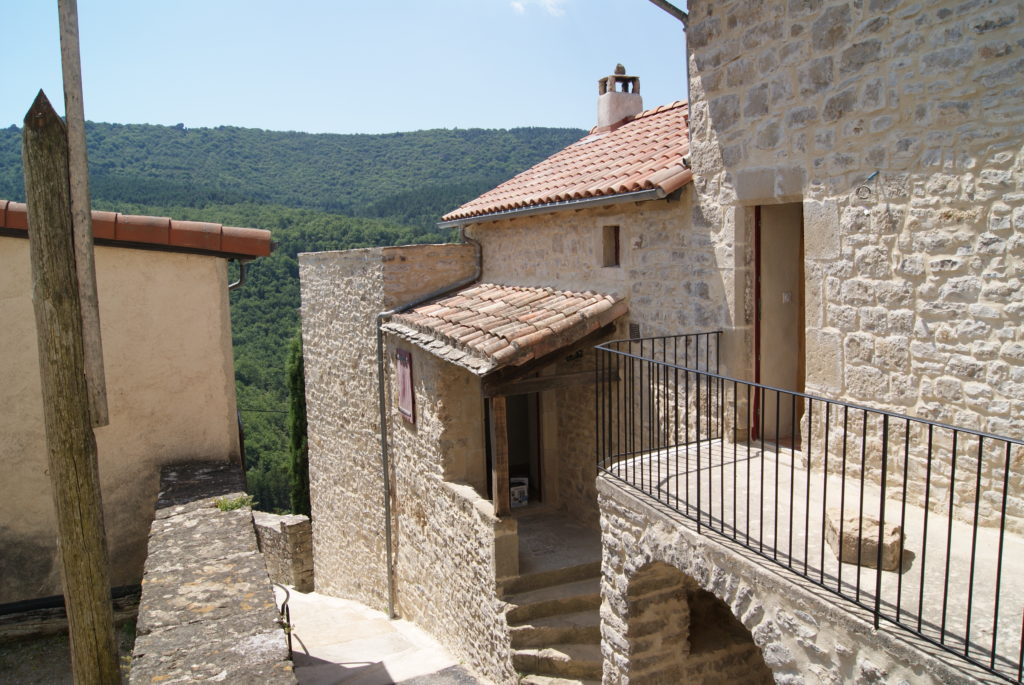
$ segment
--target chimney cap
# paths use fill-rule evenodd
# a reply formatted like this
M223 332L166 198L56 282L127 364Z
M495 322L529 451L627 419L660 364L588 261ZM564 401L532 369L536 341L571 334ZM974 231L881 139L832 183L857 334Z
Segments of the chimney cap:
M597 129L612 129L643 110L639 87L639 77L627 75L625 67L620 63L615 66L614 73L599 80L598 116Z

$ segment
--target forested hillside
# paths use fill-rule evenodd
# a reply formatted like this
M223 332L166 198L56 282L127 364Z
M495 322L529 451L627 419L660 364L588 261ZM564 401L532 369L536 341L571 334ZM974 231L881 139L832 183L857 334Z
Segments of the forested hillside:
M577 129L438 130L382 135L336 135L275 132L227 127L213 129L88 123L87 127L93 208L270 229L276 244L274 254L249 265L246 283L231 294L232 320L238 405L244 421L250 490L263 510L287 510L289 503L286 361L290 341L299 327L299 287L296 254L303 252L446 240L452 237L436 229L437 217L583 136ZM20 154L21 131L13 127L0 131L0 199L24 200Z

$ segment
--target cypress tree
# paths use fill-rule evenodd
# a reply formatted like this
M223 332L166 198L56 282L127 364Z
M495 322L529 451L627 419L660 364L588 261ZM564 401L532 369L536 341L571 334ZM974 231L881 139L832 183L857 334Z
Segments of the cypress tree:
M309 484L307 432L304 371L301 328L291 342L286 369L289 394L289 414L288 418L289 438L289 448L291 459L291 507L293 513L311 515Z

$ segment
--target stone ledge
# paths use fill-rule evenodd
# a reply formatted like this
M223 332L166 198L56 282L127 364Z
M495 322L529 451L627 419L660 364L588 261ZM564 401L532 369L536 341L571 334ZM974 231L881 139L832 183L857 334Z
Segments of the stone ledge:
M236 683L296 683L266 568L257 547L250 508L221 512L214 504L218 498L231 498L244 494L239 490L245 479L236 465L203 463L166 466L161 472L161 490L151 531L129 683L180 682L207 679Z

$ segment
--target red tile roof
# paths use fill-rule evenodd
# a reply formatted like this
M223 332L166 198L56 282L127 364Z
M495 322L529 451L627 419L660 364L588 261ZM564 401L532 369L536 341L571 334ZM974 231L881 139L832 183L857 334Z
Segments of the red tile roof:
M172 251L197 252L219 256L244 258L266 256L272 251L271 233L267 230L229 227L213 223L175 220L165 217L140 216L93 210L92 215L94 240L99 244L130 246L159 246ZM0 200L0 229L28 232L27 208L24 203Z
M584 138L484 194L442 217L443 222L568 201L611 196L643 190L657 190L667 195L692 180L692 172L684 166L683 158L689 151L687 102L680 101L639 113L611 130L594 129Z
M382 329L408 340L441 357L481 375L505 366L518 366L575 342L626 313L627 305L621 298L592 292L559 291L549 288L479 284L392 317Z

